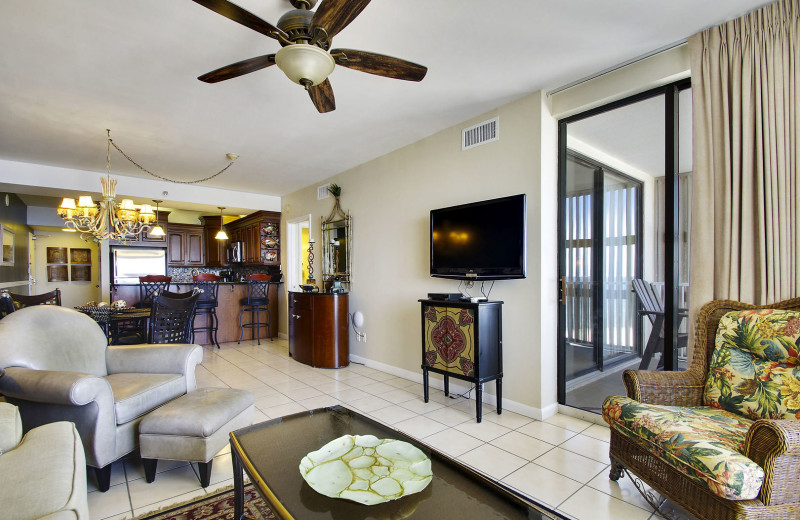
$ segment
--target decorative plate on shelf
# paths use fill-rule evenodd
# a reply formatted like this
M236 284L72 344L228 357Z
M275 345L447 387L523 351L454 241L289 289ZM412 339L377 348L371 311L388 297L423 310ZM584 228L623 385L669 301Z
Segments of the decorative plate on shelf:
M263 246L268 247L277 247L279 242L275 239L271 237L262 237L261 241Z
M308 454L302 460L299 467L302 476L312 489L328 497L345 499L368 505L373 505L393 500L422 491L432 480L431 461L422 451L407 442L391 439L380 439L371 435L346 435L331 441L319 449Z

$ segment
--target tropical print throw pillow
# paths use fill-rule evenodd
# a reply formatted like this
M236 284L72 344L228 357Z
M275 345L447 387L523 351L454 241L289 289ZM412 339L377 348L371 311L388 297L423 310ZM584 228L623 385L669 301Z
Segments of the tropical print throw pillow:
M800 419L800 368L798 364L800 329L800 312L766 309L729 312L720 320L704 393L704 401L707 406L719 408L753 419L765 418L774 419Z

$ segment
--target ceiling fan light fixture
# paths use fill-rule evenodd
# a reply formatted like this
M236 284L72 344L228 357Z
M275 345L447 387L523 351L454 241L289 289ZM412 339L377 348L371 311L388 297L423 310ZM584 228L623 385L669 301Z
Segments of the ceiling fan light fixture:
M307 88L323 83L335 67L335 62L332 56L326 51L314 45L299 43L284 47L275 54L275 61L277 65L286 75L290 80Z

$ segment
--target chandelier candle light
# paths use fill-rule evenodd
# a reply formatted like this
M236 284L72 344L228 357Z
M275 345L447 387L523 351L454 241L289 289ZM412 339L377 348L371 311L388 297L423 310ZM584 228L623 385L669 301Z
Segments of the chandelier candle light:
M111 145L110 130L107 129L107 147L106 178L101 179L102 187L102 201L96 205L91 196L86 195L80 196L77 205L74 198L64 198L61 204L57 209L59 216L65 220L66 226L81 232L81 237L86 240L90 238L97 241L112 239L125 243L130 239L150 229L150 225L156 221L156 215L149 204L143 204L138 210L131 199L123 199L118 206L115 199L117 180L110 177L110 149Z

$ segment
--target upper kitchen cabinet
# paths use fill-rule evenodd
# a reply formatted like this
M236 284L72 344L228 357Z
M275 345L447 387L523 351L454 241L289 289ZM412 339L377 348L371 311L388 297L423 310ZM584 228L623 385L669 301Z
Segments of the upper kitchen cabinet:
M157 224L152 224L150 230L144 231L139 235L129 235L124 245L132 246L163 247L167 245L167 236L154 236L150 235L150 231ZM157 223L159 225L166 231L168 227L168 219L169 211L159 211ZM112 241L112 245L119 245L123 243L116 241Z
M248 264L273 265L280 264L280 212L260 211L228 223L226 226L231 242L242 241L244 248L243 263Z
M225 240L216 239L217 233L225 227L222 223L222 218L219 214L215 216L202 216L204 232L205 246L205 265L209 267L221 267L227 265L227 251L230 241L229 239Z
M196 267L205 265L204 236L204 227L199 225L177 224L171 224L167 230L168 264L171 267Z

